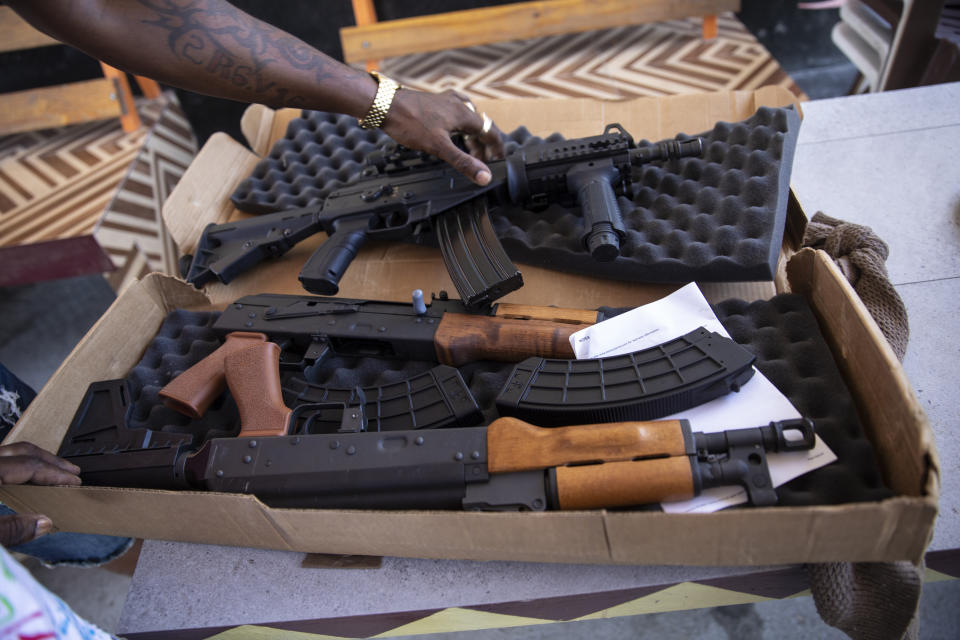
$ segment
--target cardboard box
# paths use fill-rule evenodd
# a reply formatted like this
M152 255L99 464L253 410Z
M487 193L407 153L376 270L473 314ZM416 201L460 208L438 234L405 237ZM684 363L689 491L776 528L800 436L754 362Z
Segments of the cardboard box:
M143 537L314 552L468 559L598 563L708 565L756 565L803 562L920 560L930 539L937 510L939 468L931 430L899 363L855 293L824 253L798 249L806 218L792 198L777 281L704 285L708 299L762 299L787 290L804 295L810 303L860 409L864 425L875 446L887 484L897 495L887 501L829 506L733 510L709 514L674 515L652 512L579 512L503 513L271 509L249 495L111 488L10 486L0 489L0 500L19 510L44 512L62 529ZM140 356L169 310L178 307L225 304L244 294L265 292L302 293L295 275L321 238L303 243L283 258L241 276L228 286L217 284L200 293L175 278L154 274L128 287L57 371L8 440L29 440L55 452L89 382L124 376ZM781 88L608 103L587 100L477 101L505 130L526 122L537 135L559 130L570 136L594 135L606 122L619 121L640 139L707 130L718 120L741 121L760 105L788 105L794 98ZM251 171L258 157L224 135L210 139L164 208L169 228L183 250L191 251L204 225L238 216L227 200L235 185ZM453 290L437 250L398 243L365 247L341 283L343 296L406 300L412 288ZM575 307L640 305L677 288L595 280L521 265L526 285L506 300ZM296 114L252 107L244 118L244 130L255 151L264 153Z

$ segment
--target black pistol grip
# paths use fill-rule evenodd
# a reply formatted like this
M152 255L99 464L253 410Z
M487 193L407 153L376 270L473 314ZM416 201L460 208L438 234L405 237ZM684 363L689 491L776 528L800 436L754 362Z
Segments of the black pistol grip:
M445 265L462 301L468 309L475 309L489 304L522 286L522 276L505 252L491 225L487 211L486 198L481 196L434 217L435 231Z
M338 293L340 280L359 250L366 243L369 225L365 218L340 225L306 262L299 275L299 279L305 289L312 293L324 295L334 295Z
M606 262L611 261L620 255L620 243L625 234L621 213L612 184L620 178L619 171L612 165L597 167L575 167L568 175L568 185L577 195L577 200L581 207L585 231L582 240L585 247L597 261Z

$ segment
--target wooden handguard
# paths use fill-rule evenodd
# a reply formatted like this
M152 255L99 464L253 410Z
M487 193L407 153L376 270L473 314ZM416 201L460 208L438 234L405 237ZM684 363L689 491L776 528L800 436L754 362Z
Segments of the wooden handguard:
M490 360L508 362L517 362L533 355L548 358L575 358L568 336L589 325L474 315L447 313L440 321L434 339L438 361L443 364L458 366L477 360Z
M227 384L239 408L241 426L240 437L252 437L281 436L286 434L292 410L286 407L283 401L279 373L280 346L271 342L265 342L252 345L228 355L224 361Z
M689 453L685 444L684 432L689 433L689 424L681 420L613 423L551 428L538 427L515 418L503 417L495 420L488 426L487 439L489 472L497 473L532 470L579 463L620 461L654 457L685 456ZM683 459L689 471L689 463Z
M530 320L541 320L580 325L583 325L577 329L597 323L598 312L593 310L524 305L499 302L496 308L496 317Z
M251 332L234 332L227 335L224 344L211 354L182 373L165 386L159 393L164 405L194 419L200 418L204 414L211 404L226 388L226 380L224 374L224 360L229 355L257 343L264 343L267 339L266 334Z
M563 510L574 510L621 507L692 498L695 494L690 459L685 455L676 457L634 461L629 461L556 468L558 507Z

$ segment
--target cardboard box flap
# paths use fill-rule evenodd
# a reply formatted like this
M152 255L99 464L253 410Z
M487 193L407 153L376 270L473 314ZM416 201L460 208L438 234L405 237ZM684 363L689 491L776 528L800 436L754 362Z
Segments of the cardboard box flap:
M236 210L230 201L230 196L238 184L252 172L259 159L256 155L224 133L215 133L207 141L163 205L162 215L167 228L183 254L193 254L204 228L211 223L224 223L232 217Z
M619 122L638 139L645 137L652 140L674 137L679 133L691 134L711 129L719 121L733 122L748 118L762 106L793 106L802 115L800 103L795 95L783 87L772 85L749 91L731 91L630 99L618 101L608 101L586 98L524 98L507 100L479 98L473 100L478 108L489 115L505 133L523 125L535 135L544 136L557 132L568 138L597 135L607 123ZM284 137L290 121L300 116L301 110L294 109L273 110L262 105L251 105L244 113L240 127L252 151L261 157L268 154L273 144ZM517 118L519 113L538 113L537 119Z
M800 251L791 259L787 269L791 290L808 297L838 365L854 395L868 435L875 447L888 486L898 494L910 496L930 496L935 502L939 494L939 462L932 429L905 373L883 334L855 291L825 252L808 248ZM904 398L904 402L891 403L889 398ZM856 363L851 362L851 354L856 354Z
M498 560L606 563L611 562L602 512L482 513L478 512L321 510L274 509L271 515L299 550L333 553Z
M3 486L3 501L19 512L43 512L55 523L69 522L89 512L97 513L98 517L91 520L86 532L143 538L143 531L151 531L150 538L205 542L216 539L220 544L288 550L293 549L267 513L268 509L253 495L160 491L143 489L135 491L104 487L47 487L27 485ZM146 500L151 506L148 510L141 507Z
M155 272L127 287L64 361L43 388L56 390L57 402L33 402L4 442L9 443L27 440L51 452L56 452L88 387L91 382L125 377L141 357L147 342L143 337L155 335L166 314L174 308L196 307L207 304L208 300L204 294L183 284L181 280Z
M675 95L655 98L641 98L619 101L607 101L585 98L527 98L510 100L474 99L477 108L490 116L503 131L508 132L520 126L526 126L533 134L541 137L557 132L568 138L598 135L606 124L618 122L636 139L656 140L675 137L679 133L693 134L712 129L718 121L735 122L747 119L762 106L774 107L793 106L801 113L797 98L783 87L771 86L752 91L741 91ZM537 113L536 119L524 118L521 114Z
M6 440L7 444L27 440L51 452L56 452L89 385L93 381L123 378L142 355L145 342L142 337L155 335L166 312L161 300L152 286L143 282L134 282L120 295L91 329L86 338L79 343L51 377L43 389L56 389L56 401L32 402Z
M300 116L302 111L298 109L287 108L275 110L260 104L252 104L245 110L241 120L241 130L252 151L261 157L268 155L274 142L285 137L287 126L290 121Z
M181 279L161 273L152 273L142 280L141 284L147 294L157 302L165 314L175 309L201 307L210 305L210 299L205 293L191 287L183 287L184 283Z
M935 517L935 501L893 498L880 503L858 503L813 507L777 507L775 518L765 509L730 509L710 514L684 514L680 517L662 513L640 512L611 512L606 514L605 523L613 561L619 564L661 563L666 564L689 564L690 554L696 554L697 564L720 565L763 565L815 558L817 562L840 561L877 561L886 558L898 558L918 562L922 557L927 543L914 534ZM706 535L698 537L699 544L695 550L677 541L689 540L691 530L703 531ZM636 539L637 531L645 532L642 544ZM870 536L843 533L870 531Z

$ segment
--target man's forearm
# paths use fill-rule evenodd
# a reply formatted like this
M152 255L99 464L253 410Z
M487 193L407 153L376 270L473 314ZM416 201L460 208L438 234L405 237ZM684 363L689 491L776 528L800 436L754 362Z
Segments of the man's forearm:
M114 66L196 92L277 107L315 108L362 116L373 101L377 85L368 75L339 63L298 39L239 10L223 0L11 0L7 3L36 27L54 37Z

